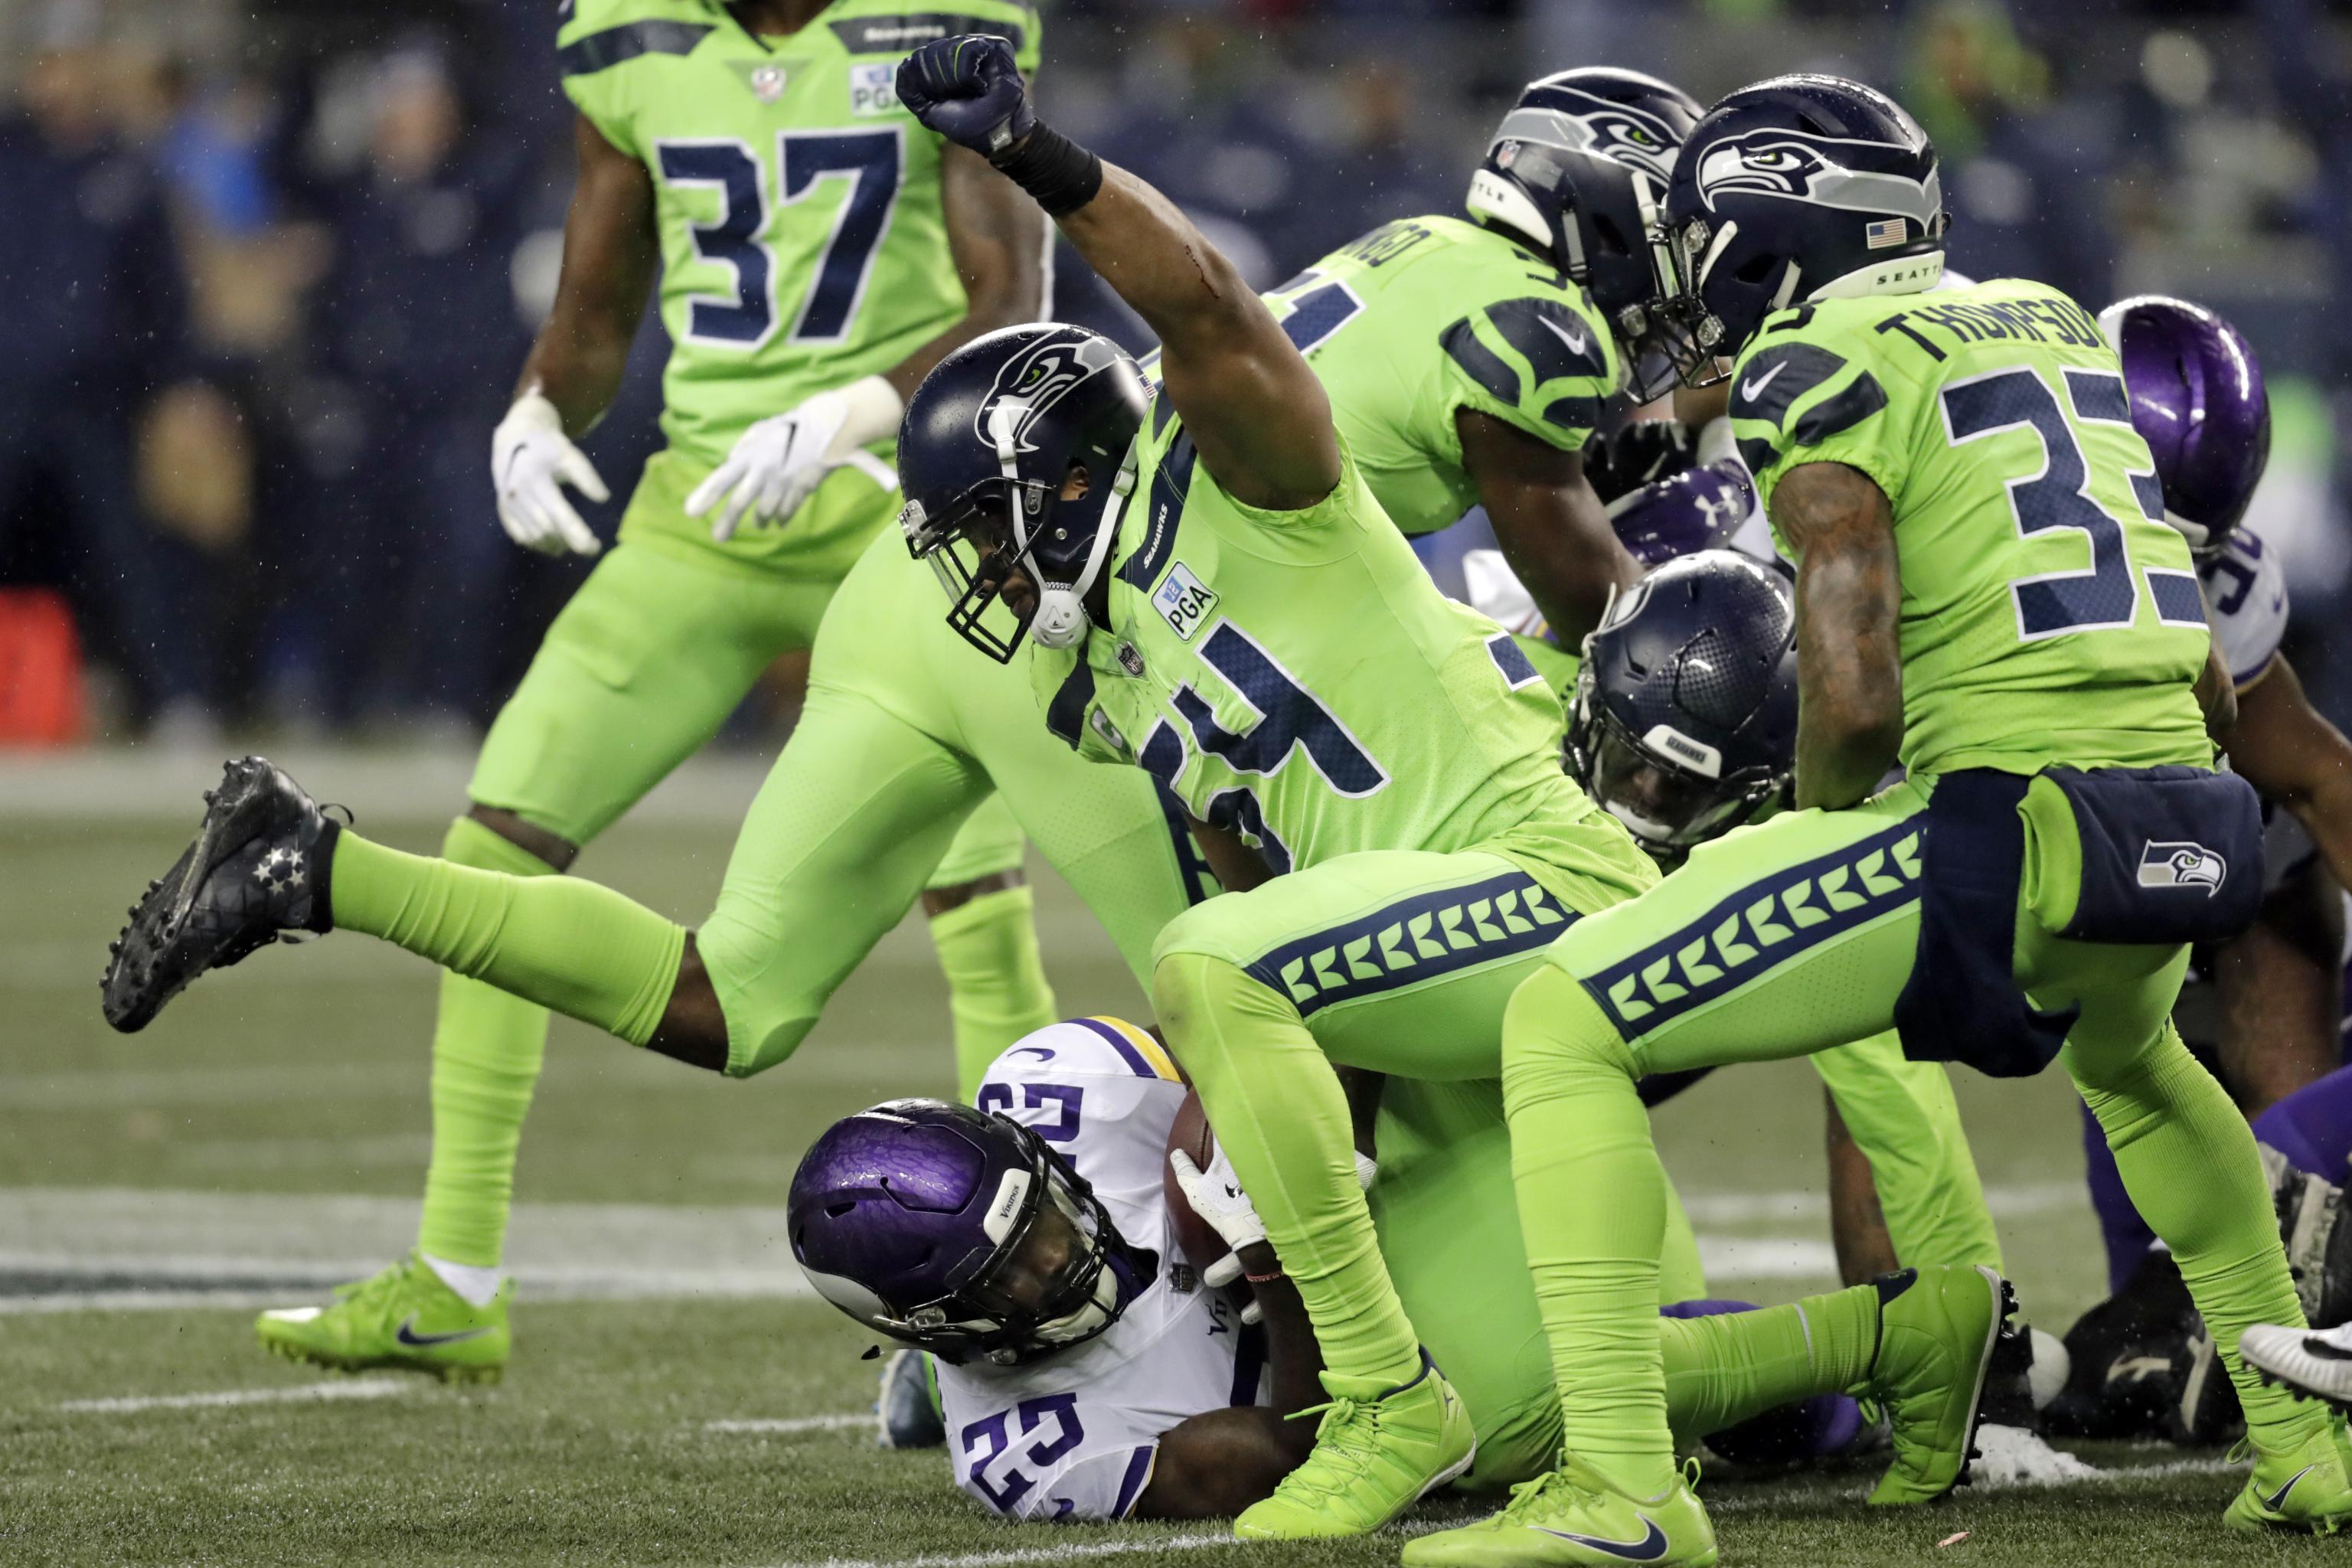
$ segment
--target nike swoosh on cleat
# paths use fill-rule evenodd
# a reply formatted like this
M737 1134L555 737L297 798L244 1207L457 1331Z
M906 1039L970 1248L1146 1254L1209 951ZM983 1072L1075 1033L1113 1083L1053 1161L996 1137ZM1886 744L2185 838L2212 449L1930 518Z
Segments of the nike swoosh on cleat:
M1622 1542L1532 1526L1527 1527L1539 1532L1630 1562L1652 1562L1664 1557L1668 1546L1668 1537L1654 1521L1643 1517L1648 1532L1641 1541Z
M414 1348L426 1348L459 1342L480 1337L489 1332L489 1327L481 1327L447 1333L431 1334L418 1334L414 1328L415 1319L413 1315L399 1326L394 1338L400 1344Z
M2266 1511L2277 1512L2289 1491L2306 1475L2318 1467L2316 1463L2307 1466L2292 1477L2269 1497L2259 1499Z
M2352 1352L2342 1348L2319 1336L2307 1336L2298 1347L2305 1353L2317 1360L2342 1362L2352 1361Z
M1739 389L1742 399L1751 402L1759 398L1769 385L1788 366L1791 362L1784 359L1760 376L1744 382Z
M1570 353L1580 357L1586 353L1589 346L1589 341L1581 330L1573 336L1548 316L1538 317L1546 327L1568 347Z

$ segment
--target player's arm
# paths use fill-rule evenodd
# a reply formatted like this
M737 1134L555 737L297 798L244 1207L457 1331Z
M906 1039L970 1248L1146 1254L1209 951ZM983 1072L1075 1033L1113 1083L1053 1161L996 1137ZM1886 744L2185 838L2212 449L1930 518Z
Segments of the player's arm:
M2209 647L2209 657L2192 689L2203 714L2208 733L2218 742L2239 721L2240 696L2220 641L2217 637Z
M1562 643L1573 648L1597 625L1613 590L1631 584L1641 574L1640 565L1618 541L1603 505L1585 477L1582 453L1563 450L1490 415L1465 407L1454 414L1465 469L1475 485L1506 559Z
M592 464L571 440L594 425L615 396L658 261L653 181L645 164L613 145L584 114L575 116L576 184L566 223L556 300L525 363L513 405L493 436L493 477L500 521L516 542L550 553L595 553L602 546L562 490L565 483L600 501L609 493Z
M1339 446L1324 391L1299 353L1233 266L1166 197L1139 177L1105 163L1037 121L1009 46L1000 39L963 37L927 43L901 64L898 96L928 128L978 152L1038 200L1085 258L1161 339L1163 386L1209 470L1230 495L1245 504L1271 510L1305 510L1328 496L1342 474Z
M1843 808L1864 799L1895 763L1905 731L1898 632L1901 592L1891 508L1886 495L1865 475L1841 463L1819 461L1799 465L1781 478L1770 501L1772 521L1799 561L1796 596L1800 698L1795 791L1798 808Z
M2352 887L2352 742L2310 704L2294 669L2283 657L2274 655L2265 670L2237 695L2235 721L2219 735L2232 767L2263 796L2283 805L2304 826L2339 883Z
M1048 230L1031 202L993 173L979 156L950 143L941 149L941 197L950 255L968 302L964 315L890 370L823 391L755 423L738 440L726 459L688 495L684 508L689 516L710 516L714 537L724 542L743 525L764 526L786 521L803 506L834 469L845 464L869 465L877 480L887 479L887 469L864 451L871 444L896 435L907 398L942 358L979 335L1045 315L1045 252Z
M1282 1479L1305 1459L1315 1443L1314 1423L1289 1418L1326 1397L1318 1378L1323 1364L1318 1344L1295 1287L1283 1277L1270 1246L1261 1242L1242 1251L1266 1338L1273 1404L1212 1410L1189 1418L1161 1436L1151 1479L1138 1500L1133 1517L1171 1520L1229 1517L1270 1495Z
M1048 310L1044 262L1051 231L1030 199L991 170L984 158L950 143L941 150L941 192L952 260L967 298L966 314L955 325L929 341L886 374L886 378L903 402L942 359L973 339L1004 327L1043 319Z
M584 114L577 114L573 130L578 179L566 219L561 269L553 306L527 358L516 392L518 398L537 391L555 406L566 436L583 435L604 414L616 394L659 259L653 180L644 163L614 147Z

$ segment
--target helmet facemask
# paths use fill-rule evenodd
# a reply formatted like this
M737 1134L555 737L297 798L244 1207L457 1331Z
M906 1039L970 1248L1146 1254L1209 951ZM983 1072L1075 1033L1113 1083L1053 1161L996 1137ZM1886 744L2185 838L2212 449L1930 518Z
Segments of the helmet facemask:
M1670 867L1678 864L1690 849L1752 819L1774 803L1789 775L1760 767L1721 774L1721 756L1715 749L1660 724L1646 736L1637 737L1601 698L1589 659L1575 686L1566 746L1570 767L1590 796L1623 825L1653 857Z

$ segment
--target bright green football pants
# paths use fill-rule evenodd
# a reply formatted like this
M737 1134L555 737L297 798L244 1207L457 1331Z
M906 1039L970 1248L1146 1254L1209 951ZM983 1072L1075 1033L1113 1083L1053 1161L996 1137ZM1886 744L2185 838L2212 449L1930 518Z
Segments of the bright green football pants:
M645 527L649 512L676 509L694 477L672 459L653 468L633 500L622 545L606 555L554 622L525 677L491 727L467 793L477 805L504 809L577 846L590 843L680 763L708 743L778 656L812 645L837 579L739 563L714 550L696 551ZM453 972L444 979L434 1047L434 1143L419 1229L419 1249L432 1257L486 1268L499 1261L521 1129L542 1064L547 1010ZM935 921L932 932L950 986L960 1077L975 1084L985 1065L1015 1038L1057 1016L1038 957L1025 887L975 898ZM954 886L1020 868L1024 841L1008 811L992 797L972 812L938 862L929 885ZM442 848L450 863L520 877L548 876L552 868L469 818L457 820ZM825 535L839 534L852 521L830 513L861 509L873 514L867 531L886 521L890 498L835 484L811 503Z
M1525 1262L1513 1194L1510 1147L1496 1082L1434 1083L1392 1079L1383 1088L1376 1134L1381 1167L1369 1201L1395 1288L1428 1350L1465 1405L1477 1439L1476 1459L1459 1485L1484 1492L1529 1479L1558 1463L1561 1417L1543 1324ZM1685 1444L1794 1400L1846 1390L1867 1375L1876 1334L1877 1292L1867 1285L1759 1311L1660 1322L1671 1418L1677 1441ZM1695 1240L1670 1191L1667 1229L1659 1274L1660 1305L1706 1296Z
M1551 1347L1566 1445L1634 1495L1652 1495L1672 1482L1673 1460L1656 1307L1658 1246L1666 1224L1667 1186L1634 1086L1642 1074L1809 1054L1886 1028L1911 967L1918 930L1918 850L1927 795L1906 783L1849 810L1796 812L1698 848L1683 869L1643 897L1576 922L1513 998L1504 1024L1504 1074L1523 1234ZM2248 1322L2302 1322L2250 1132L2218 1084L2189 1056L2168 1021L2187 958L2185 948L2083 944L2053 937L2021 902L2015 967L2036 1007L2082 1009L2061 1059L2103 1124L2132 1197L2168 1245L2222 1350L2257 1442L2270 1447L2301 1440L2325 1418L2246 1375L2234 1349ZM2052 873L2063 853L2042 854L2029 827L2027 880Z
M1358 1376L1409 1375L1417 1357L1416 1321L1383 1263L1370 1215L1355 1184L1349 1117L1333 1064L1430 1084L1475 1084L1499 1076L1504 1013L1518 985L1541 968L1549 945L1579 915L1620 902L1631 889L1546 866L1540 881L1513 858L1493 853L1382 851L1347 856L1195 907L1163 930L1155 951L1154 997L1158 1016L1313 1318L1328 1364ZM1874 1142L1935 1151L1916 1160L1886 1162L1883 1201L1919 1262L1998 1261L1997 1245L1939 1068L1898 1062L1884 1042L1864 1042L1826 1061L1825 1078L1864 1091L1861 1120ZM1498 1205L1493 1221L1507 1229L1510 1218Z

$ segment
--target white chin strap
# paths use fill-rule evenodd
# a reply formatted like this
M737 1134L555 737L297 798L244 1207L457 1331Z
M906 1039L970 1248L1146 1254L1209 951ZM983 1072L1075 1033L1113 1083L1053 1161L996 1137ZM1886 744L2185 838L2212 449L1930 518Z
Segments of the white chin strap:
M1058 649L1078 645L1089 632L1091 622L1084 599L1097 580L1119 529L1136 481L1134 451L1131 447L1113 483L1113 500L1104 507L1086 561L1075 583L1065 584L1039 581L1039 605L1028 628L1031 636L1043 647ZM1034 569L1034 552L1023 551Z
M1118 1304L1119 1279L1115 1270L1107 1263L1097 1274L1090 1300L1075 1311L1038 1326L1034 1332L1035 1338L1044 1343L1057 1344L1087 1338L1109 1324Z
M1628 829L1635 837L1653 844L1666 845L1674 838L1675 829L1648 818L1629 807L1615 802L1602 802L1604 809Z

